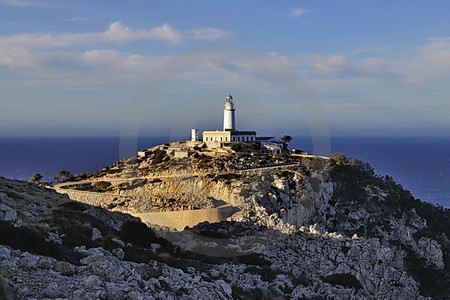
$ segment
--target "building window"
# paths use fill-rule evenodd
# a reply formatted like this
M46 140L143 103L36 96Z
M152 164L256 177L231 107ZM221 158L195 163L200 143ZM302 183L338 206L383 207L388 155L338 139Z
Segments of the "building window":
M220 137L220 141L222 141L222 137Z
M208 137L205 137L205 141L208 141Z

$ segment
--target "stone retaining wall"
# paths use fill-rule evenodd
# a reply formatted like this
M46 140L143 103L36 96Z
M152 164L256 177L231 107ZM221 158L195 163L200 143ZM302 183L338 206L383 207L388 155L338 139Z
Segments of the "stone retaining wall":
M56 192L63 194L67 194L70 199L81 202L96 206L102 206L102 203L109 202L116 200L120 197L122 197L117 194L114 194L100 193L85 191L81 191L69 189L55 189Z
M191 227L206 221L210 223L224 221L239 209L231 206L226 206L224 207L205 209L178 211L163 212L141 213L131 213L135 217L140 218L142 222L168 227L176 228L178 230L183 230L187 226Z
M199 223L206 221L212 223L226 220L226 219L239 209L228 205L220 207L208 209L186 210L161 212L141 213L131 212L127 211L127 213L142 220L142 222L168 227L176 228L178 230L182 230L187 226L192 227ZM125 198L133 199L145 197L146 196L135 196L101 193L85 191L81 191L68 189L55 189L56 192L63 194L67 194L70 199L96 206L104 207L105 203L112 202L120 198Z

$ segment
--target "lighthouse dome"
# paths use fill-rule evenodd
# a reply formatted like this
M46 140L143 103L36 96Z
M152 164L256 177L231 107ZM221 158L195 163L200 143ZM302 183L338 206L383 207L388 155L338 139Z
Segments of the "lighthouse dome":
M228 94L226 98L227 101L229 101L233 100L233 96L232 98L231 94Z

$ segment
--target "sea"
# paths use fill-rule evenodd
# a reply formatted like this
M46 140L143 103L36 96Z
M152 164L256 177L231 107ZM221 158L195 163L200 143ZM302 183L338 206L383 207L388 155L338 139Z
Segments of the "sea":
M450 136L334 136L330 138L331 152L343 153L348 157L359 159L369 163L379 175L391 175L394 180L412 193L416 198L445 207L450 208ZM13 179L28 180L35 172L43 175L43 181L52 181L58 170L67 170L74 174L94 171L113 164L125 156L134 154L133 151L150 147L178 139L163 137L144 137L126 142L127 147L123 146L125 140L118 137L76 138L46 137L34 138L0 138L0 176ZM311 137L304 136L294 137L290 144L291 147L313 152Z

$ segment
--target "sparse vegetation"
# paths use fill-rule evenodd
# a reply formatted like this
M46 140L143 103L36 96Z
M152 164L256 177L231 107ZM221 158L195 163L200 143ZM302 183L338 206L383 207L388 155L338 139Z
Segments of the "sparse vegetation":
M442 251L444 255L445 270L437 270L429 266L405 245L398 243L397 247L407 251L406 264L413 277L421 283L420 290L423 295L442 300L442 295L450 293L450 246L443 236L450 236L450 210L415 199L410 192L406 190L389 176L378 177L369 164L354 159L350 159L341 154L332 154L330 173L336 185L333 197L330 203L343 213L335 216L336 222L327 230L339 232L343 231L348 234L341 226L348 220L348 215L355 211L363 205L371 219L363 226L353 229L359 236L374 237L380 238L379 233L375 228L381 228L386 232L390 232L389 218L393 217L402 220L408 212L413 211L426 220L427 227L415 234L415 238L426 237L439 241L443 247ZM386 195L386 199L371 198L368 187L384 191ZM380 204L383 208L380 215Z
M293 138L292 137L288 135L284 135L281 139L281 140L283 143L283 149L287 149L287 144L292 141Z
M230 147L232 150L236 152L240 151L242 147L240 143L233 143Z
M56 178L56 182L63 182L68 181L73 179L74 177L70 171L64 170L59 170L54 178L55 180Z
M32 182L39 182L43 177L40 173L36 173L32 175L29 181Z
M361 284L355 276L349 273L338 273L336 274L328 275L323 278L323 281L329 283L333 285L338 285L343 286L349 288L353 288L357 291L362 288Z
M158 164L162 163L167 156L165 151L160 149L158 149L154 151L151 157L152 159L152 164Z

